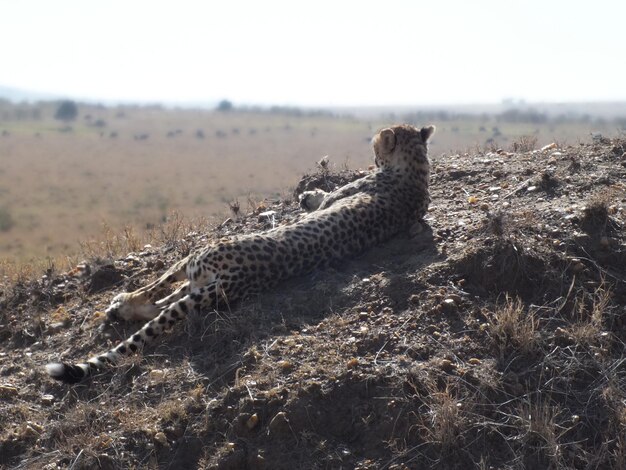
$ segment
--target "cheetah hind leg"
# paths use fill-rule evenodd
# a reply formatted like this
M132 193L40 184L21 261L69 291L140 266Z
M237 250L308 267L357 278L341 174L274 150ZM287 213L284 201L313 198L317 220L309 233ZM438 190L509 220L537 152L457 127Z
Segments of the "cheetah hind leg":
M191 289L190 285L190 281L186 281L177 289L170 295L155 302L156 307L160 309L172 303L177 301L190 293Z
M183 321L192 310L200 307L209 308L214 298L211 293L216 292L216 283L214 282L200 288L194 288L187 294L163 308L157 316L144 324L142 328L107 352L93 357L82 363L75 364L55 362L46 365L46 371L51 378L67 383L77 383L103 370L107 367L115 365L123 358L143 350L145 345L151 343L165 332L173 327L175 323ZM182 287L170 296L181 295L185 291Z
M155 304L156 299L163 297L166 292L172 283L187 279L186 272L186 267L190 259L190 255L174 264L171 268L158 279L148 285L129 293L121 293L114 297L106 311L108 320L119 319L130 321L135 320L149 320L155 318L159 313L162 307L168 304L162 301L159 305ZM179 294L185 290L181 288L165 299L178 300L182 296Z

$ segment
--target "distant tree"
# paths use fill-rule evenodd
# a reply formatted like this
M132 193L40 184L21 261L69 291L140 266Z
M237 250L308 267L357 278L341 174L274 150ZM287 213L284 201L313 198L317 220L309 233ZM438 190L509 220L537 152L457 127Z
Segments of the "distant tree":
M217 108L215 108L219 111L224 112L230 111L233 109L233 105L231 101L227 100L221 100L218 104Z
M78 114L78 110L77 106L74 102L69 100L65 100L60 103L55 113L55 119L63 121L71 121L75 119Z

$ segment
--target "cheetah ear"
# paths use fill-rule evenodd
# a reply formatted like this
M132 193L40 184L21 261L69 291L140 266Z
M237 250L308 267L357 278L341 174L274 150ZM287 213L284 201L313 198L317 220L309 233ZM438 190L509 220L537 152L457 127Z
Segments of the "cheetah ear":
M420 131L420 132L422 139L424 143L427 143L430 138L434 133L436 129L436 127L432 125L425 127L423 127Z
M394 149L396 145L396 137L394 131L390 128L386 128L380 131L380 139L382 148L385 153L391 153Z

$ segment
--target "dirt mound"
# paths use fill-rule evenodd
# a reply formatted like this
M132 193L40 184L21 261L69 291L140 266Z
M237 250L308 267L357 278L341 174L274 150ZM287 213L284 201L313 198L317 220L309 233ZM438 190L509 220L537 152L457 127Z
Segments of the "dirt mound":
M555 298L562 294L564 286L563 274L567 266L562 258L538 251L529 240L510 238L494 238L488 237L472 241L472 246L458 256L450 260L450 276L455 276L461 279L468 280L466 284L467 290L483 296L506 294L521 297L530 302L539 302L548 297Z
M560 148L556 146L523 153L494 152L443 156L434 159L429 227L415 238L405 233L360 257L285 283L271 291L215 312L197 314L162 342L87 383L69 387L50 381L41 367L52 359L76 360L108 348L139 326L120 323L103 326L104 310L117 291L136 288L159 276L171 263L212 238L258 230L297 220L302 214L295 201L263 201L249 215L235 214L209 234L193 232L162 247L148 247L117 260L90 260L66 273L53 272L5 288L0 299L0 466L7 468L113 468L310 469L333 468L377 469L464 468L625 468L626 387L624 354L626 306L626 165L623 140ZM296 192L319 187L329 190L360 175L348 172L337 175L324 168L303 180Z

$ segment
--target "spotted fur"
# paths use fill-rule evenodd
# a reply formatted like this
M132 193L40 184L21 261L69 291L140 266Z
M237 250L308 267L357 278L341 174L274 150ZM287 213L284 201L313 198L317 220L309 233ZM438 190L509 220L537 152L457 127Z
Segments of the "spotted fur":
M141 351L145 345L182 320L193 310L206 311L234 301L250 293L261 292L287 278L302 274L326 265L332 261L356 255L404 230L410 229L425 216L430 201L428 189L429 169L426 144L436 128L431 126L420 129L405 124L381 130L372 141L377 168L371 173L330 193L316 191L303 193L301 205L311 212L295 223L275 228L266 232L221 239L178 262L156 281L131 293L123 293L116 296L107 310L108 317L129 320L143 319L148 321L141 329L109 351L78 364L53 363L47 365L47 372L53 378L69 383L75 383L117 362L123 357ZM172 283L183 282L174 292L164 297Z

